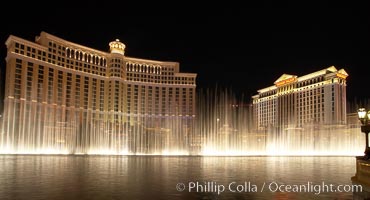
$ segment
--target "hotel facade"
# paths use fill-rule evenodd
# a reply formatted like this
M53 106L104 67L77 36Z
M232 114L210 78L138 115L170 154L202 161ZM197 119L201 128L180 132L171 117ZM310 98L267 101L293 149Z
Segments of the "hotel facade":
M253 107L254 125L257 130L265 130L270 128L274 128L280 132L286 130L303 128L308 125L346 125L346 78L348 75L344 69L337 70L333 65L331 67L299 77L295 75L284 74L274 82L274 85L269 87L258 90L258 94L252 97L253 103Z
M47 33L42 32L33 42L11 35L6 42L7 47L5 93L4 98L3 130L0 140L1 149L9 152L58 153L124 154L157 153L181 151L187 148L190 144L192 130L194 126L195 106L196 74L190 73L180 73L179 62L166 62L129 57L125 55L125 45L118 40L109 43L110 51L106 52L94 49L70 42Z

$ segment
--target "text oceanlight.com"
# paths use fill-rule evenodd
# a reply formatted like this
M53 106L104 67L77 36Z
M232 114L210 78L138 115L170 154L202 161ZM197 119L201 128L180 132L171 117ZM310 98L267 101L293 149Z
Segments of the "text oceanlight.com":
M339 184L335 184L323 182L319 183L308 182L301 184L289 184L272 181L273 182L265 182L261 184L255 184L249 181L241 182L231 182L227 184L221 184L214 181L207 181L205 182L198 181L194 182L182 183L177 183L176 188L178 191L199 192L201 193L206 192L216 193L219 195L224 192L241 193L252 193L263 192L304 193L313 193L317 195L321 193L340 192L362 192L362 185Z

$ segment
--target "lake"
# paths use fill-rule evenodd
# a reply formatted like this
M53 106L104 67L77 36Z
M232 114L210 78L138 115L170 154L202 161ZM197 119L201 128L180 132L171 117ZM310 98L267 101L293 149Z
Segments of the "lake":
M353 190L357 188L351 183L351 177L355 175L355 165L356 161L354 157L217 157L181 156L78 156L0 155L0 199L49 199L67 199L71 200L92 199L206 199L353 199Z

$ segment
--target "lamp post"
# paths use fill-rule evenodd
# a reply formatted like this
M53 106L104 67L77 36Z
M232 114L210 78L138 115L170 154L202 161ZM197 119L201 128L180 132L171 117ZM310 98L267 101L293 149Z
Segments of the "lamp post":
M370 153L369 140L368 136L370 131L370 111L368 112L367 113L365 108L360 108L358 111L359 120L360 120L362 124L361 127L361 132L365 133L366 141L365 151L364 154L365 154L364 159L370 159Z

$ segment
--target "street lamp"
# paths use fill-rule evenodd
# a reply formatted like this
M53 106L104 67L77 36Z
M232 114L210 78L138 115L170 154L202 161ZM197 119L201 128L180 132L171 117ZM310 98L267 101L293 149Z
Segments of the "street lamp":
M367 113L365 108L360 108L358 111L359 120L360 120L362 124L361 128L361 132L365 133L366 141L365 151L364 154L365 154L364 159L370 159L370 153L369 140L368 136L370 131L370 111L368 112Z

